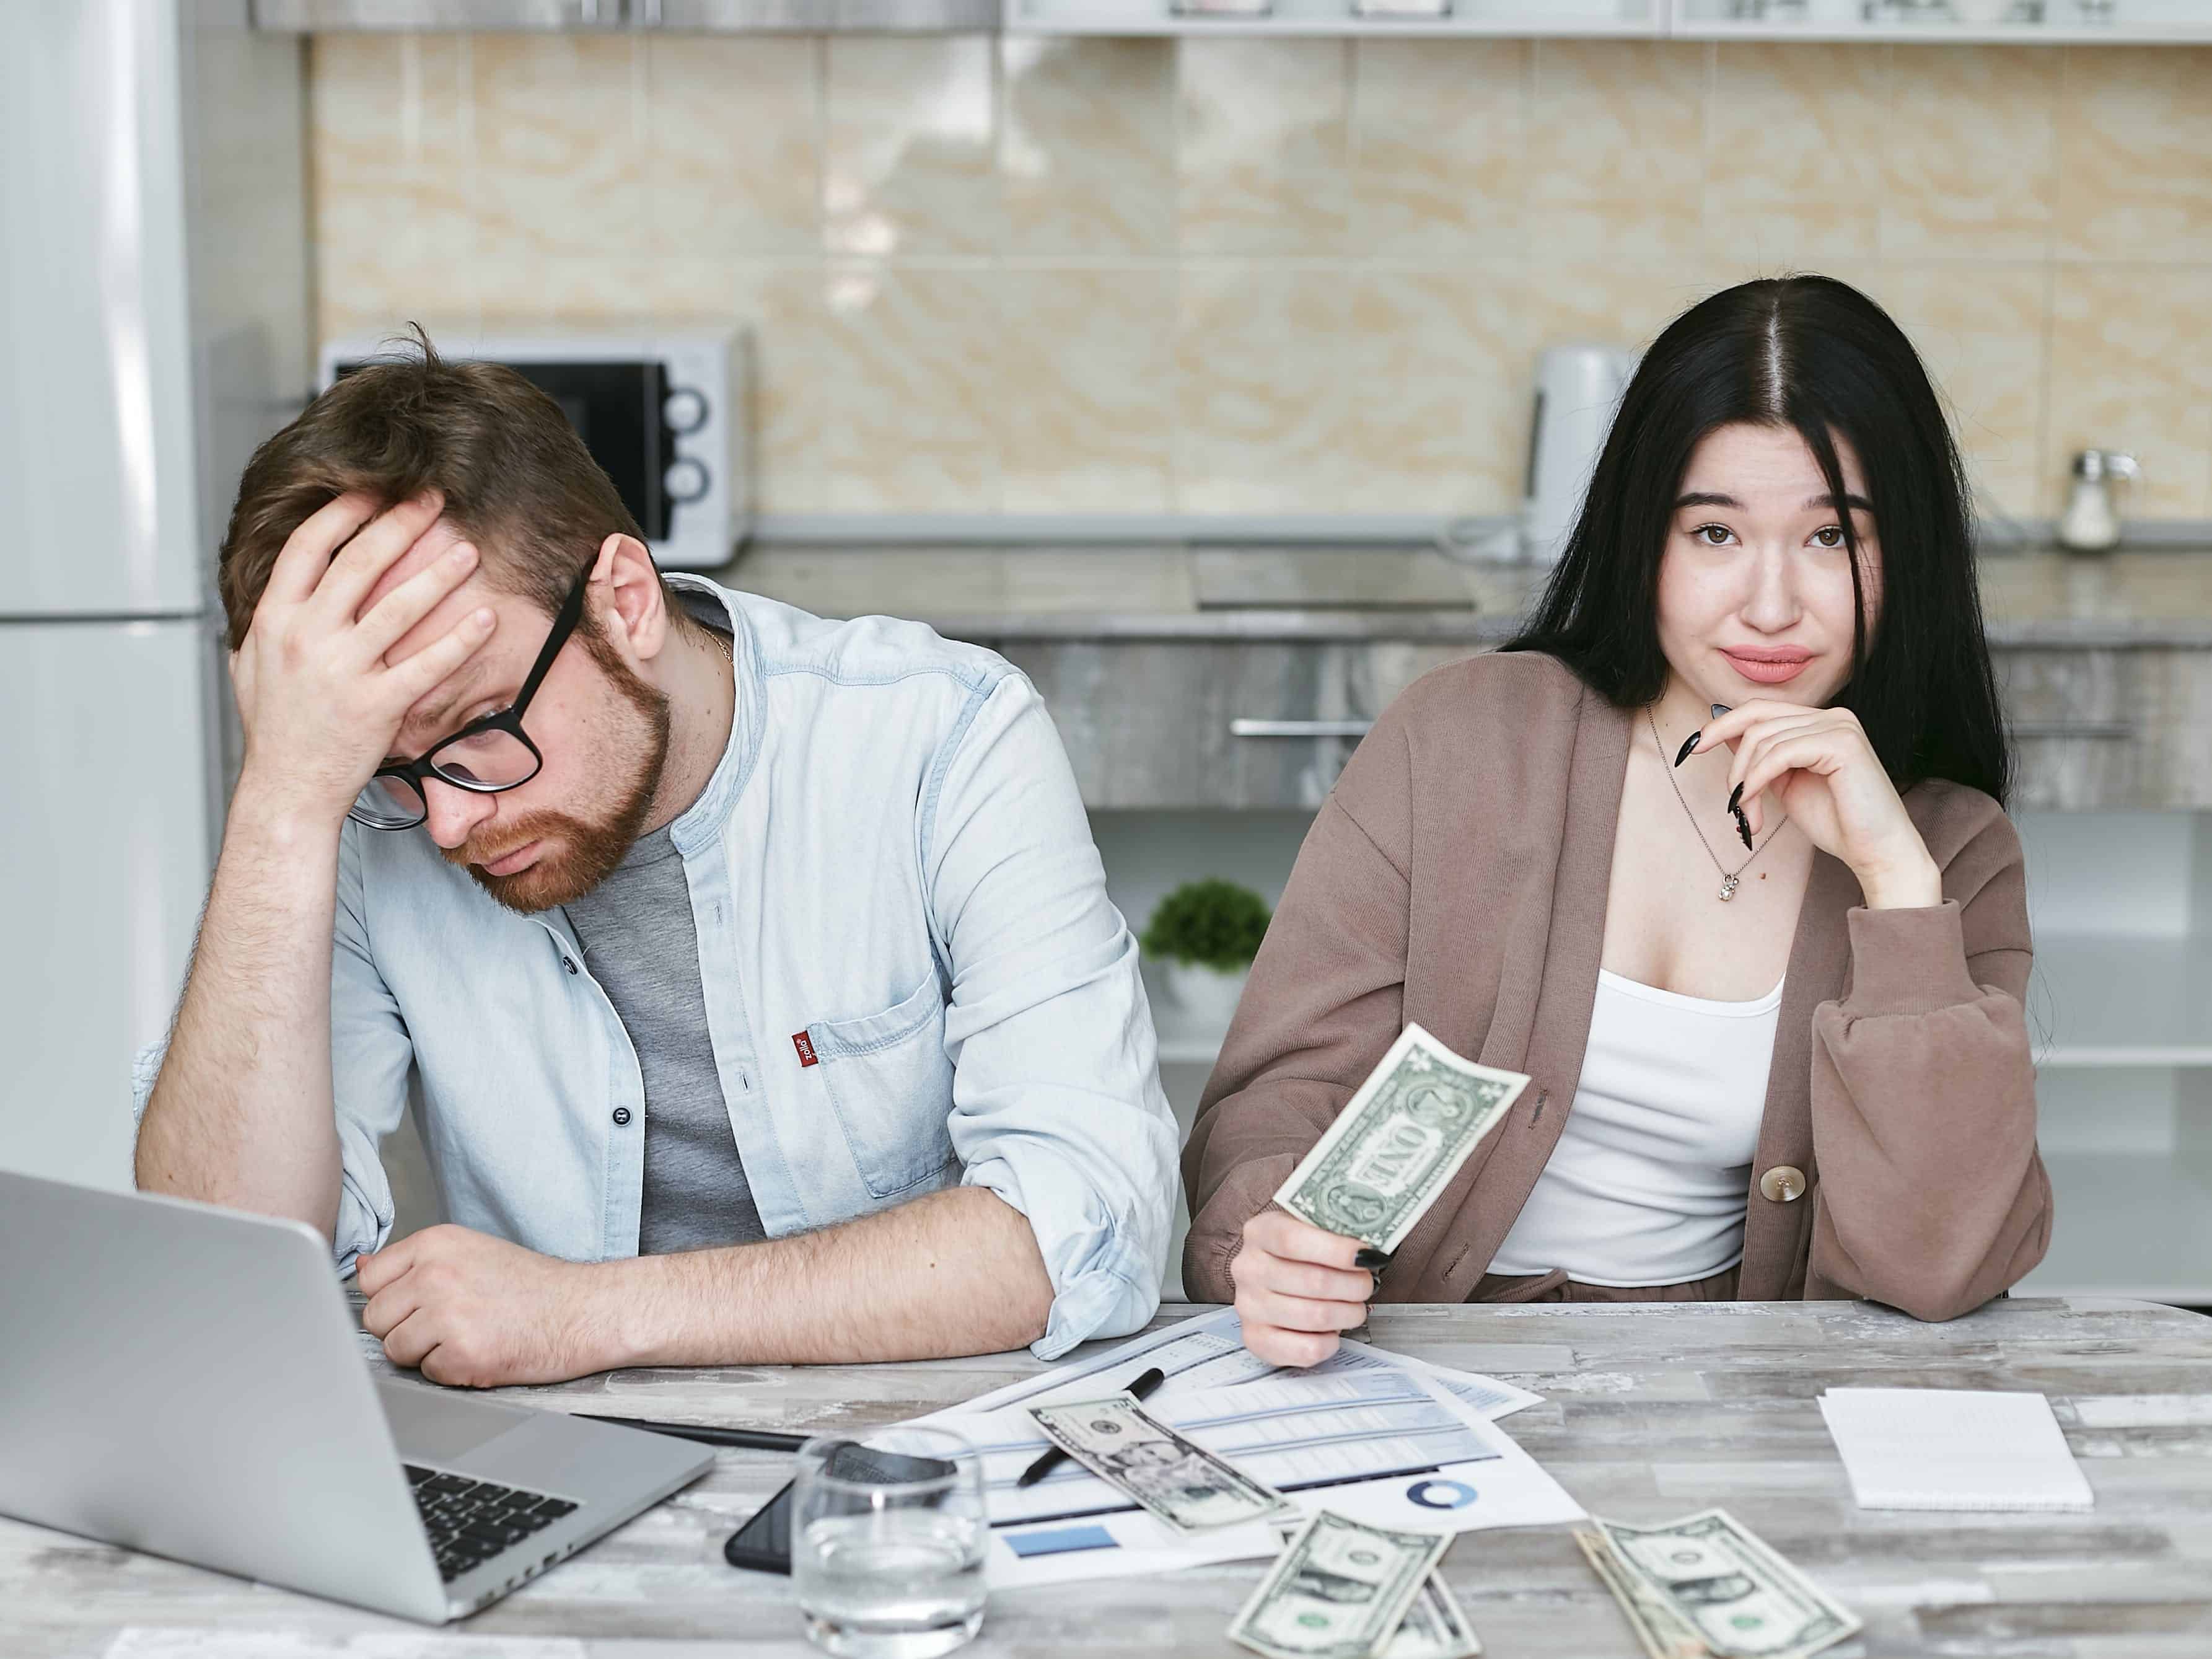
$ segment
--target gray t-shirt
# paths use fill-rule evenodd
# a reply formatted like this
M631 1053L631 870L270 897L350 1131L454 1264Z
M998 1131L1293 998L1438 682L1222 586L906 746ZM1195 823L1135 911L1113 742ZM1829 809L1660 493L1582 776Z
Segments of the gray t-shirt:
M641 1255L669 1253L759 1241L767 1237L743 1166L712 1049L705 1009L696 933L683 863L667 826L640 838L621 864L598 888L564 908L586 950L591 970L614 1005L638 1055L646 1099L643 1182L639 1246Z

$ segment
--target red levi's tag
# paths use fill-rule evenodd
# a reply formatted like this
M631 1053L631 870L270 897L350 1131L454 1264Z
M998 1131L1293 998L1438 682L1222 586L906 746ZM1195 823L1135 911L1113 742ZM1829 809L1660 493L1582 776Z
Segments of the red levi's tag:
M802 1068L815 1066L819 1062L808 1033L802 1030L793 1035L792 1039Z

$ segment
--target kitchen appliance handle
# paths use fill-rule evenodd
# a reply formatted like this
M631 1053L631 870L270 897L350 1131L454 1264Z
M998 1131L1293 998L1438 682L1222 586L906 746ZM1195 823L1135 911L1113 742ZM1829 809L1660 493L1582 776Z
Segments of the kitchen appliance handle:
M1284 720L1237 717L1230 720L1231 735L1242 738L1363 738L1371 728L1373 720L1355 719L1328 720Z

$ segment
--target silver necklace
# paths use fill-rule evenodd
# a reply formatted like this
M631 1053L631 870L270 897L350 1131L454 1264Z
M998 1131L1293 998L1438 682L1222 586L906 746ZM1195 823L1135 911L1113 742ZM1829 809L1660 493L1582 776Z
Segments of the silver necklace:
M1733 872L1717 857L1673 775L1673 768L1666 766L1668 754L1650 708L1647 706L1646 713L1661 763L1667 771L1668 779L1694 830L1723 878L1717 896L1721 902L1731 900L1738 890L1740 877L1775 838L1787 822L1786 813L1780 817L1767 836Z

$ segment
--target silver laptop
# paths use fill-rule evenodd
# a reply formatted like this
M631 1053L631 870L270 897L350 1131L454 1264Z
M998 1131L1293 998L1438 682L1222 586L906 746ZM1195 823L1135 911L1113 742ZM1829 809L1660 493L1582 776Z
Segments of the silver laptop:
M110 1193L0 1171L0 1512L54 1528L434 1624L473 1613L690 1482L713 1465L711 1450L687 1442L371 1376L359 1330L333 1273L329 1243L307 1226L154 1195Z

